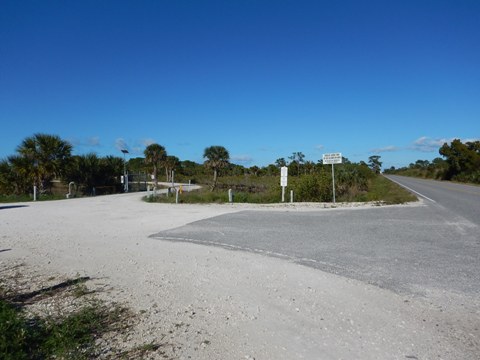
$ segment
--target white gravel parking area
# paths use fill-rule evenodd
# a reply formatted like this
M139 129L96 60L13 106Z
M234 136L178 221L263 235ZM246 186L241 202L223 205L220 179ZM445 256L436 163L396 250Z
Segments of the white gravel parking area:
M144 314L142 322L138 325L137 336L126 341L161 341L169 343L168 357L178 359L437 359L475 359L477 355L471 349L479 348L477 335L460 333L455 325L462 317L456 308L448 309L424 302L421 298L407 297L357 281L326 273L277 258L187 243L179 243L150 239L149 235L213 216L260 207L247 205L174 205L142 202L140 194L124 194L100 197L46 202L0 205L0 262L2 266L22 262L44 274L50 273L91 277L94 285L106 286L111 290L101 295L123 303ZM332 211L319 205L262 206L265 211L302 210ZM164 353L152 357L163 358Z

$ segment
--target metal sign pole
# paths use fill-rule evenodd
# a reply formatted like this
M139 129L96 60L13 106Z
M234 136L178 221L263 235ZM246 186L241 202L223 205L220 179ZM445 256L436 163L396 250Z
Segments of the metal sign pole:
M341 164L343 159L341 153L331 153L327 154L323 154L322 161L323 159L323 164L326 165L331 164L332 166L332 181L333 199L333 203L337 202L336 201L335 194L335 181L334 168L334 164Z
M334 164L332 164L332 180L333 196L333 203L335 204L336 201L335 196L335 185L334 168Z

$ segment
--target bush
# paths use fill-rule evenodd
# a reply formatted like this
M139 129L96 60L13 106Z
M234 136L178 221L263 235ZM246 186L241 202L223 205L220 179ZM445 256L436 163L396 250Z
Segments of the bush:
M302 202L327 202L332 200L332 189L331 178L327 177L324 171L320 174L310 175L305 175L299 178L293 186L297 201Z

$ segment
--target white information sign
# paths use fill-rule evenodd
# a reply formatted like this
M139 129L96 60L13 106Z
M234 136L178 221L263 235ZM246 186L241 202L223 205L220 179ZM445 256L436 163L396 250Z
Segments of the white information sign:
M285 200L285 188L287 187L288 173L288 169L285 165L284 167L281 167L281 175L280 184L282 188L282 202L286 201Z
M280 184L282 187L286 187L287 186L288 178L288 168L286 167L282 167L281 170L281 175Z
M324 165L331 164L341 164L342 162L342 154L340 153L330 153L328 154L323 154L323 163Z

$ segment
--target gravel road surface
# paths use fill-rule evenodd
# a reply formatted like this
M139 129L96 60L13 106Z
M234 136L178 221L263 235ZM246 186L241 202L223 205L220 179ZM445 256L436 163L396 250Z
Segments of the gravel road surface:
M6 269L21 261L41 271L93 277L94 284L110 289L103 295L128 304L144 314L145 320L138 327L138 338L126 341L161 341L168 344L156 358L161 359L165 354L174 359L478 359L480 344L477 277L471 270L473 258L478 257L478 241L471 235L477 225L462 217L448 220L440 213L433 213L427 202L406 206L373 208L369 206L349 209L323 209L321 205L258 206L232 205L168 205L141 202L139 193L91 198L0 206L0 267ZM164 234L183 236L183 241L159 241ZM383 228L398 228L410 235L398 237ZM451 242L452 263L447 265L448 238ZM423 229L420 223L424 212L428 213ZM426 236L430 232L437 234L436 241ZM284 242L276 241L285 233ZM418 246L410 238L418 238ZM431 271L432 265L441 275ZM193 242L185 242L187 235ZM319 262L312 266L311 259Z

